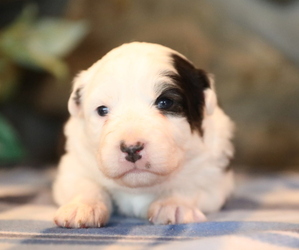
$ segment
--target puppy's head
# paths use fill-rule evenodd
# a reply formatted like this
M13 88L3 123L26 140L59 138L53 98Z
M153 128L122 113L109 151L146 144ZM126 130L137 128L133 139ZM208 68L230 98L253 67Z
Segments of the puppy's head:
M188 60L178 53L168 48L156 44L140 43L131 43L120 46L110 52L86 71L82 72L75 80L73 91L69 100L69 112L77 119L82 120L90 151L96 158L100 169L104 175L122 185L129 187L146 187L162 182L175 172L179 170L186 156L185 150L191 138L203 136L202 121L206 115L211 115L217 103L215 94L212 88L210 79L204 71L195 68Z

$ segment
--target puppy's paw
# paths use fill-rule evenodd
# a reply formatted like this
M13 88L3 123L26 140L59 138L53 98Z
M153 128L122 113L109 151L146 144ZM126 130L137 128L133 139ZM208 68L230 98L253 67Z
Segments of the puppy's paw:
M206 221L205 215L198 209L194 206L191 206L183 203L179 200L173 199L166 200L159 200L151 204L149 209L148 214L149 221L155 224L178 224L189 223L202 222Z
M110 213L106 205L102 202L94 201L96 202L90 202L74 201L60 207L57 211L55 215L54 220L57 226L69 228L80 228L99 227L104 226L107 222L109 218Z

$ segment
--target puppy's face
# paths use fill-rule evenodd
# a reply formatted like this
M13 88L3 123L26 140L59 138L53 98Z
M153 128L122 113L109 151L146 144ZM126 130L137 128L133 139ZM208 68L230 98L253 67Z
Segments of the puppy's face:
M173 173L180 169L186 156L185 148L190 142L190 137L202 137L202 122L206 113L211 113L216 103L215 95L211 88L207 75L202 71L197 69L181 55L174 51L159 45L140 43L130 43L113 50L87 70L83 72L76 78L73 92L69 101L69 111L75 117L82 120L90 151L95 155L99 168L105 176L121 185L129 187L147 187L164 181Z

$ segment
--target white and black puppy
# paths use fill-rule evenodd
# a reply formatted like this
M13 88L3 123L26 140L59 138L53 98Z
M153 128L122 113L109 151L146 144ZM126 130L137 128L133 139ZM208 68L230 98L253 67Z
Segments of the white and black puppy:
M156 44L134 42L120 46L110 52L87 70L80 73L75 79L73 89L68 105L71 116L65 127L65 133L67 137L66 152L60 161L58 174L53 187L55 201L60 205L54 219L57 226L74 228L87 227L101 227L107 223L114 207L123 215L147 218L154 224L173 224L199 222L205 221L205 214L220 209L233 189L233 172L228 168L229 160L233 154L233 147L230 141L233 131L233 124L218 106L212 78L203 71L195 68L184 56L173 50Z

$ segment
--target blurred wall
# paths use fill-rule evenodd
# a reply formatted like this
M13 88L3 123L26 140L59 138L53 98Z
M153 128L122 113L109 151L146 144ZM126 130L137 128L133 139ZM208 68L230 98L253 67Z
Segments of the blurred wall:
M88 67L111 49L123 43L134 41L143 41L159 43L170 47L184 54L199 67L213 73L216 79L216 86L221 105L236 123L236 157L234 163L240 167L250 170L280 170L288 168L298 169L299 161L299 76L298 65L291 61L278 49L262 36L234 21L221 5L217 3L222 1L194 0L108 0L71 0L68 7L67 17L74 19L87 19L91 26L91 32L81 46L68 58L73 74ZM65 109L70 86L63 91L59 91L60 101L50 102L57 93L56 89L45 87L39 101L46 108L52 108Z

